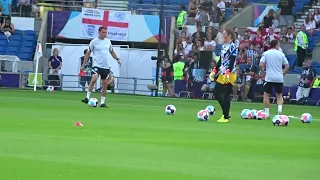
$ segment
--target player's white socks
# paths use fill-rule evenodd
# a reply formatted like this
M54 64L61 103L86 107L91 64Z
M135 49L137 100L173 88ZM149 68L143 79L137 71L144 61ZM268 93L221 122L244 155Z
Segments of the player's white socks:
M105 97L101 97L101 104L105 104Z
M269 117L270 115L269 108L265 108L266 116Z
M282 111L282 105L278 105L278 113L281 113Z
M88 91L86 97L88 99L90 99L91 92Z

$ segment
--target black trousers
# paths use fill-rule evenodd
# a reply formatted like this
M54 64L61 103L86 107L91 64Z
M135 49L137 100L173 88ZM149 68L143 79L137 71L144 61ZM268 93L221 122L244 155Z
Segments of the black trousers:
M306 49L304 49L299 46L298 45L297 52L297 65L298 67L302 67L303 63L305 59L306 53Z
M221 84L216 82L215 89L215 96L217 100L220 105L223 112L223 114L225 119L229 119L229 115L231 104L230 93L231 95L233 86L231 83L225 84Z

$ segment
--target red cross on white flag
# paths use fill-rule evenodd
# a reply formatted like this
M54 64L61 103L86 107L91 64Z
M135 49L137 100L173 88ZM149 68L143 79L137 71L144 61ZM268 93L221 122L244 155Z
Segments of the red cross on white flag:
M82 8L82 36L85 38L90 38L90 39L94 38L98 36L98 31L99 27L104 26L107 30L107 38L111 40L122 41L127 41L128 39L128 35L129 23L131 15L131 11L106 11L99 9Z

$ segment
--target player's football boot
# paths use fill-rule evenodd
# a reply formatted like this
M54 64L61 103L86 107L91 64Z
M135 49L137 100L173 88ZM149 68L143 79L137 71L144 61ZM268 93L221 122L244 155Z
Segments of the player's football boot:
M222 116L219 120L216 121L220 123L225 123L229 122L230 115L228 118L229 119L225 119L223 115Z
M107 108L108 108L110 107L105 104L101 104L100 107Z
M88 104L88 100L89 101L87 98L83 98L85 99L81 100L83 103Z

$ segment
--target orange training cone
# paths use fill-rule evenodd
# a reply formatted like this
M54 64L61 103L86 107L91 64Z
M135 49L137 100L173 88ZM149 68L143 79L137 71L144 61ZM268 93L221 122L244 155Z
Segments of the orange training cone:
M76 122L74 125L74 126L79 127L83 127L83 124L80 122Z

